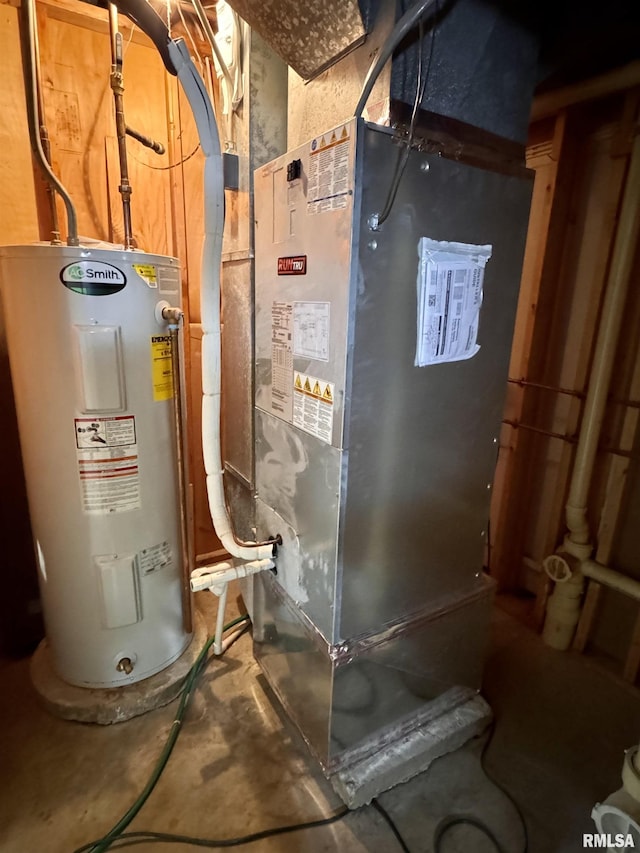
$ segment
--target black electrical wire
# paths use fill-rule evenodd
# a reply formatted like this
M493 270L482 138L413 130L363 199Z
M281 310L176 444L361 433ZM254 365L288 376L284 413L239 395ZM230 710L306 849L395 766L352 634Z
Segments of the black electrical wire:
M472 816L463 814L446 816L436 827L433 841L434 853L442 853L442 840L446 833L455 826L466 825L472 826L477 829L490 839L499 853L506 853L491 829L481 820ZM528 853L529 845L527 825L524 815L519 805L514 798L487 770L485 764L485 757L495 733L495 720L489 726L489 735L482 749L480 757L480 764L484 773L493 785L498 788L514 807L521 823L523 834L523 853Z
M188 704L197 680L207 661L207 654L215 639L211 637L200 652L195 662L189 671L185 680L185 684L180 693L180 702L173 722L163 749L142 792L127 811L113 827L102 838L82 847L77 849L74 853L84 853L88 851L92 853L103 853L110 848L115 840L120 837L142 808L154 789L169 759L179 735ZM222 629L226 631L242 623L248 623L248 616L244 615L233 620Z
M377 226L381 225L388 218L394 203L409 157L414 137L418 112L426 91L426 87L431 67L435 37L436 27L432 30L430 39L429 54L426 70L423 69L423 54L424 26L421 19L419 25L418 58L418 71L416 83L416 90L407 140L396 162L396 166L385 204L378 217ZM436 16L438 12L438 4L436 0Z
M403 838L395 823L389 814L380 803L378 799L374 798L371 804L380 814L389 826L404 853L410 853L410 850Z
M212 849L222 849L249 844L272 837L330 825L337 822L351 812L346 808L326 818L264 830L244 836L226 839L209 839L177 834L146 831L123 833L113 845L113 849L120 849L153 841L157 843L178 843ZM80 853L91 849L88 845L74 852Z

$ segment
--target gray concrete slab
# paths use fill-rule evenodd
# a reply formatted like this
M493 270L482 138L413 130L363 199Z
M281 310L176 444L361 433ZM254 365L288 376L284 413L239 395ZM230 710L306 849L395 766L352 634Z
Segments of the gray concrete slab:
M520 801L529 824L530 853L577 853L582 850L582 831L593 831L589 816L593 804L617 787L623 749L638 740L640 697L637 691L583 657L545 649L539 638L506 614L495 611L484 689L497 719L496 734L486 756L486 766ZM180 739L157 788L132 827L223 838L327 815L342 805L265 684L252 658L250 637L246 635L206 671L188 713ZM27 660L1 663L0 674L0 850L4 853L68 853L106 831L141 791L162 748L173 719L176 703L114 726L101 727L59 720L40 707L30 683ZM509 800L486 778L478 762L483 740L474 739L461 749L435 761L427 771L379 797L402 831L411 853L432 853L432 833L443 816L453 812L477 815L490 825L509 853L523 850L520 823ZM400 847L376 810L365 806L333 826L270 839L236 849L250 853L396 853ZM471 828L457 828L444 840L443 853L493 853L492 845ZM135 849L184 853L195 848L180 844L165 846L150 842ZM213 597L204 595L209 628L213 626Z
M117 688L91 689L74 686L63 681L55 670L52 653L46 638L42 640L31 659L30 670L32 683L43 707L53 714L67 720L105 725L122 722L168 704L179 695L186 677L207 640L207 627L204 617L196 610L193 621L194 629L190 644L176 661L155 675L133 684Z

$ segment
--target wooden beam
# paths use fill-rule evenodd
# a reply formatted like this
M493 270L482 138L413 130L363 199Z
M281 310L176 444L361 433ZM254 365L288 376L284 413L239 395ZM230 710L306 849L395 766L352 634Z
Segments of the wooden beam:
M541 119L552 115L566 108L586 101L604 97L640 85L640 61L635 61L601 75L581 81L575 84L544 93L534 98L530 119L532 123Z
M640 665L640 611L636 618L623 672L623 677L631 683L635 683Z
M589 580L584 604L576 632L573 644L573 648L580 653L584 651L594 622L602 591L602 586L593 580Z

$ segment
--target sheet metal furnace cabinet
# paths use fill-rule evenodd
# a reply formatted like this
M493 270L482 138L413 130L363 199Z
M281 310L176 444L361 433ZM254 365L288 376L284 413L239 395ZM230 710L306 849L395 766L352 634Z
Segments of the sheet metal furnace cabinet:
M474 165L446 156L446 147L424 142L432 154L412 150L389 217L374 231L371 216L383 210L402 149L388 129L352 119L255 171L256 262L255 327L256 496L258 535L283 535L276 574L258 577L255 592L255 653L267 679L327 771L455 703L465 687L479 688L493 585L481 571L532 185L531 174L513 164L503 170L481 165L482 151L474 146ZM429 289L433 265L422 238L458 244L462 268L478 246L491 247L481 289L475 289L477 337L472 356L458 361L443 360L436 340L435 363L415 367L417 339L433 345L433 326L466 309L450 301L446 311ZM428 139L428 129L418 128L418 138Z

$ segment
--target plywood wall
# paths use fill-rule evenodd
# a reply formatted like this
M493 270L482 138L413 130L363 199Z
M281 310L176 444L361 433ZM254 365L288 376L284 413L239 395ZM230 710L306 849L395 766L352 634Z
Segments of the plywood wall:
M220 546L209 519L200 446L199 414L200 402L199 384L192 376L192 355L198 365L198 352L191 353L191 341L198 345L200 262L203 233L202 157L192 116L174 78L167 75L154 45L122 15L119 23L124 42L125 110L127 124L162 143L166 151L161 157L130 138L127 142L130 180L133 190L131 201L134 239L138 248L149 252L179 256L183 266L183 304L187 319L185 345L190 435L192 492L199 496L193 511L196 553L215 552ZM37 5L45 115L52 146L52 166L75 201L80 236L117 243L123 241L122 210L118 189L119 173L112 94L108 83L111 63L106 11L75 0L40 0ZM50 226L47 201L39 174L34 172L28 136L19 34L19 9L12 3L0 0L0 66L4 80L0 92L0 210L1 242L7 244L47 239ZM64 207L57 201L63 237L67 235Z

